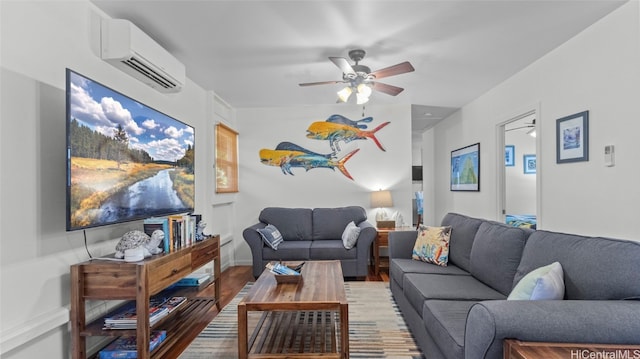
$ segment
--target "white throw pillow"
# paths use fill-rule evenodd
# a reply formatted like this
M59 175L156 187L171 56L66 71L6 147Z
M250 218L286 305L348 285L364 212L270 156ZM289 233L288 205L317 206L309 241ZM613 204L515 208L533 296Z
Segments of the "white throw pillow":
M361 229L355 225L356 224L352 221L348 223L343 232L342 237L343 244L346 249L350 249L354 247L356 243L360 233Z
M510 300L560 300L564 298L564 294L565 288L563 278L563 270L560 262L555 262L549 265L535 269L522 278L513 289L507 299Z

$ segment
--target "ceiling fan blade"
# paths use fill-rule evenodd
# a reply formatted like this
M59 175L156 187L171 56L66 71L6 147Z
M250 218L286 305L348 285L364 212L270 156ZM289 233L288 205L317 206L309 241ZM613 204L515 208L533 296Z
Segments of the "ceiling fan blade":
M329 58L335 65L341 69L344 74L355 74L355 72L352 67L346 59L342 57L329 57Z
M373 85L373 89L380 92L393 96L395 96L402 92L405 89L398 87L378 82L374 82Z
M299 86L313 86L318 85L331 84L342 83L345 81L324 81L320 82L316 82L304 83L300 83Z
M397 75L405 73L414 71L415 70L411 64L407 61L385 68L372 72L371 75L375 76L376 79Z

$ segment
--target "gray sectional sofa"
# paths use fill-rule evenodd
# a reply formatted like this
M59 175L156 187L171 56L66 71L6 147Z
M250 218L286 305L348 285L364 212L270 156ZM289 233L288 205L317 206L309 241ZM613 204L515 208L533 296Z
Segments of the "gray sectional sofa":
M390 285L394 297L417 342L428 359L449 358L484 358L497 359L503 356L503 339L514 338L525 341L640 345L640 242L574 235L540 230L535 231L507 226L503 224L449 212L442 220L442 226L452 226L448 266L443 267L410 259L416 236L416 231L393 232L389 233ZM564 300L506 300L512 289L526 274L533 270L557 261L562 265L565 289Z
M259 222L245 229L242 234L251 249L253 264L253 275L257 278L263 271L268 262L278 260L289 261L308 260L340 260L344 277L365 277L368 273L368 262L371 245L377 234L376 229L367 220L366 212L363 207L355 206L334 208L290 208L272 207L264 208L259 215ZM266 227L268 223L274 225L282 235L283 240L275 250L265 244L257 230ZM360 230L358 238L354 247L346 250L342 240L342 235L347 225L352 220Z

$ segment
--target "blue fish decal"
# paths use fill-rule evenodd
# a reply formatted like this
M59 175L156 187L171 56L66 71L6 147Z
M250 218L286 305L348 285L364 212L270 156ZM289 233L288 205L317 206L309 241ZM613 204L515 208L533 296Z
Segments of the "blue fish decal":
M261 162L266 165L281 167L283 174L295 175L291 171L291 167L300 167L304 168L308 171L314 168L329 168L333 170L337 168L348 178L353 180L353 178L347 170L345 164L359 149L352 151L340 159L334 158L333 153L327 154L320 154L306 149L290 142L281 142L274 150L268 149L260 149L259 154Z

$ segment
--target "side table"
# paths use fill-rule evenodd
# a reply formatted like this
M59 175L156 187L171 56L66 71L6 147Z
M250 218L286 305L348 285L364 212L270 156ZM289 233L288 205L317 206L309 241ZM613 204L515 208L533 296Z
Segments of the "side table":
M380 248L388 248L388 237L390 232L397 231L410 231L415 229L413 227L405 226L406 227L386 228L377 228L377 235L373 243L373 248L372 253L373 257L374 271L375 275L379 275L381 268L385 268L388 270L389 266L389 262L388 257L380 257Z

